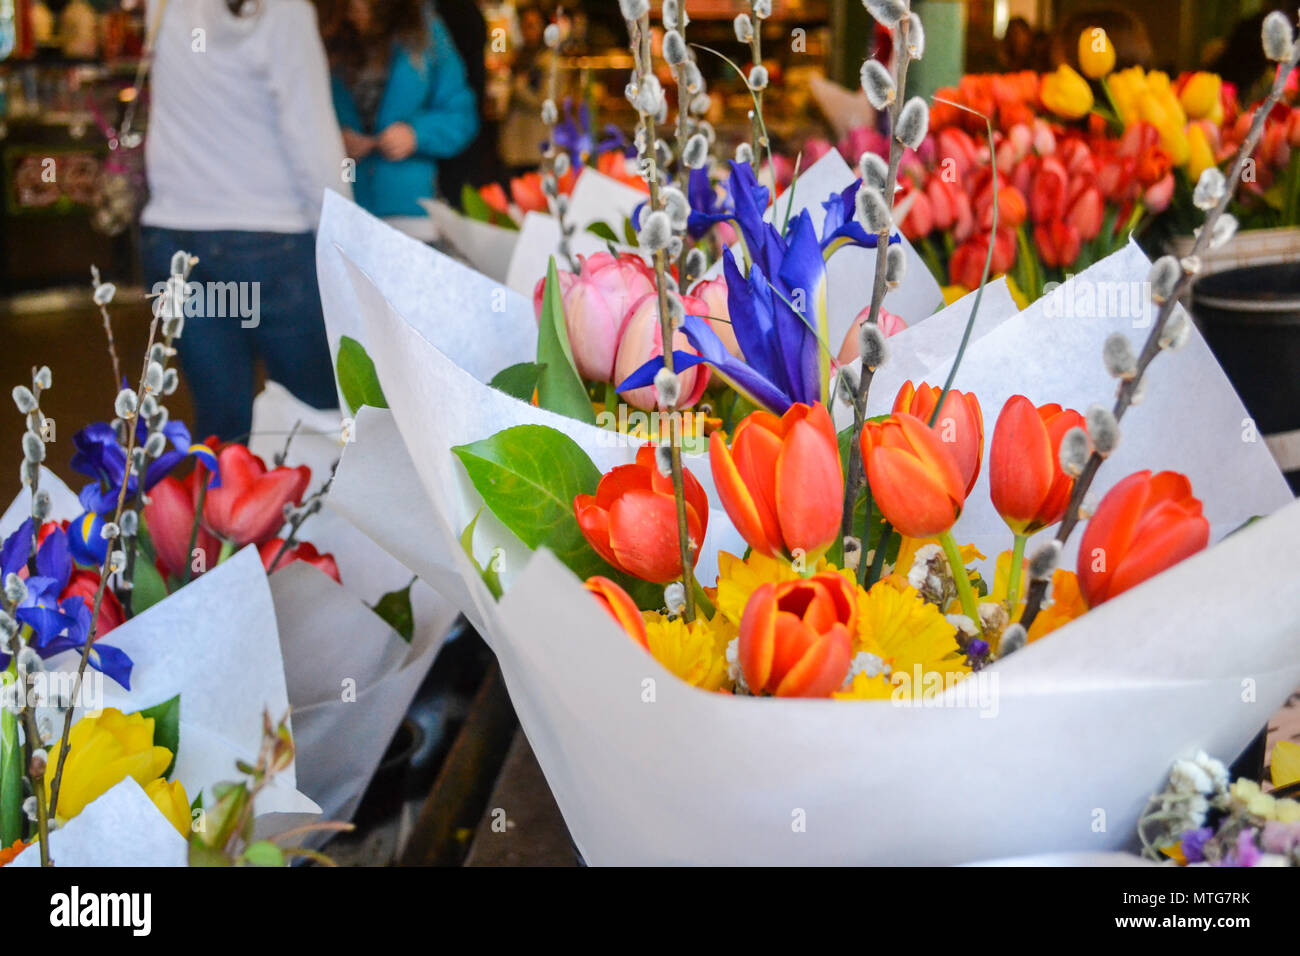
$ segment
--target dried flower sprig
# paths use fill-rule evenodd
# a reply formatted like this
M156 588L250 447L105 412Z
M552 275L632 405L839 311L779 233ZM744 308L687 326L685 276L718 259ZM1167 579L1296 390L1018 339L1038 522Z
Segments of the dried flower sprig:
M1251 125L1232 162L1230 178L1213 166L1205 171L1197 185L1198 203L1208 213L1189 253L1180 262L1167 256L1155 263L1148 278L1154 301L1160 307L1144 346L1131 367L1127 363L1131 353L1109 339L1102 355L1108 367L1121 371L1117 395L1111 415L1116 429L1127 410L1141 398L1146 369L1160 352L1181 342L1191 330L1177 325L1186 321L1185 313L1174 313L1181 297L1187 292L1201 268L1201 255L1212 245L1218 221L1224 216L1235 191L1227 183L1241 183L1246 166L1262 135L1267 116L1282 97L1288 77L1300 62L1300 44L1295 43L1290 23L1283 18L1265 27L1266 51L1271 58L1275 52L1284 54L1267 97L1256 108ZM1106 455L1094 448L1076 479L1072 496L1054 539L1062 548L1080 519L1085 497ZM1050 581L1045 578L1031 581L1021 622L1027 628L1032 625L1046 597ZM1275 33L1284 31L1289 43L1274 40L1272 52L1268 50L1267 34L1270 27ZM1171 323L1175 324L1175 334L1170 333Z

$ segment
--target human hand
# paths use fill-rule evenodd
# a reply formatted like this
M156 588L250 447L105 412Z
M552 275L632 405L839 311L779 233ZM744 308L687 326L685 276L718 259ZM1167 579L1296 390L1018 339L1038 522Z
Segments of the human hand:
M373 151L376 145L376 137L364 135L350 129L343 129L342 134L346 155L355 160L360 160Z
M378 134L375 140L377 147L388 160L399 161L406 159L414 153L416 146L416 138L414 130L408 123L398 122L392 124Z

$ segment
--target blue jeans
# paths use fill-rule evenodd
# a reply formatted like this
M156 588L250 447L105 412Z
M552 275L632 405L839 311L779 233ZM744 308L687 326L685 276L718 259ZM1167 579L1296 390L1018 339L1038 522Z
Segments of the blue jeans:
M178 343L179 357L195 405L194 440L215 434L222 440L246 440L251 427L255 360L261 357L268 378L280 383L301 400L317 408L336 408L337 398L316 277L314 235L237 231L185 231L143 226L142 231L142 266L148 292L167 280L172 254L180 249L200 258L190 275L190 294L183 333Z

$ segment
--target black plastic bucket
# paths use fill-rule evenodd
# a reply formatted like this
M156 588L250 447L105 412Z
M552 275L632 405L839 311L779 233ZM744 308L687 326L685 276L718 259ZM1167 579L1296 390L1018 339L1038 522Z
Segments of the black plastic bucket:
M1193 285L1193 310L1207 341L1243 401L1261 435L1268 436L1300 430L1300 263L1278 263L1227 270L1202 277ZM1287 473L1293 491L1300 493L1300 469Z

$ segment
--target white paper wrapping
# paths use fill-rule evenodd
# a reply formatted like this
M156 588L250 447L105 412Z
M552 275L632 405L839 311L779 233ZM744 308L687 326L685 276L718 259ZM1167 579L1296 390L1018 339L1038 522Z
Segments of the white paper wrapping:
M410 591L416 631L410 645L370 609L385 593L406 587L414 574L332 508L332 493L322 510L305 522L300 537L335 557L343 585L302 561L287 564L270 576L293 716L302 790L320 804L325 820L351 820L366 787L458 613L455 607L419 580ZM255 400L250 448L269 462L282 449L295 423L301 423L289 447L287 464L311 466L313 491L325 481L343 449L338 440L338 412L311 409L273 382ZM303 821L280 821L275 829L287 829ZM320 833L309 839L322 844L330 834Z
M520 235L518 229L510 229L473 219L464 215L442 200L420 199L420 203L433 221L442 239L454 247L475 269L497 282L504 282Z
M127 777L85 807L78 816L50 834L50 859L59 868L81 867L182 867L187 865L188 850L186 841L171 823L157 808L134 779ZM9 867L37 867L41 866L39 845L33 844L11 861Z

